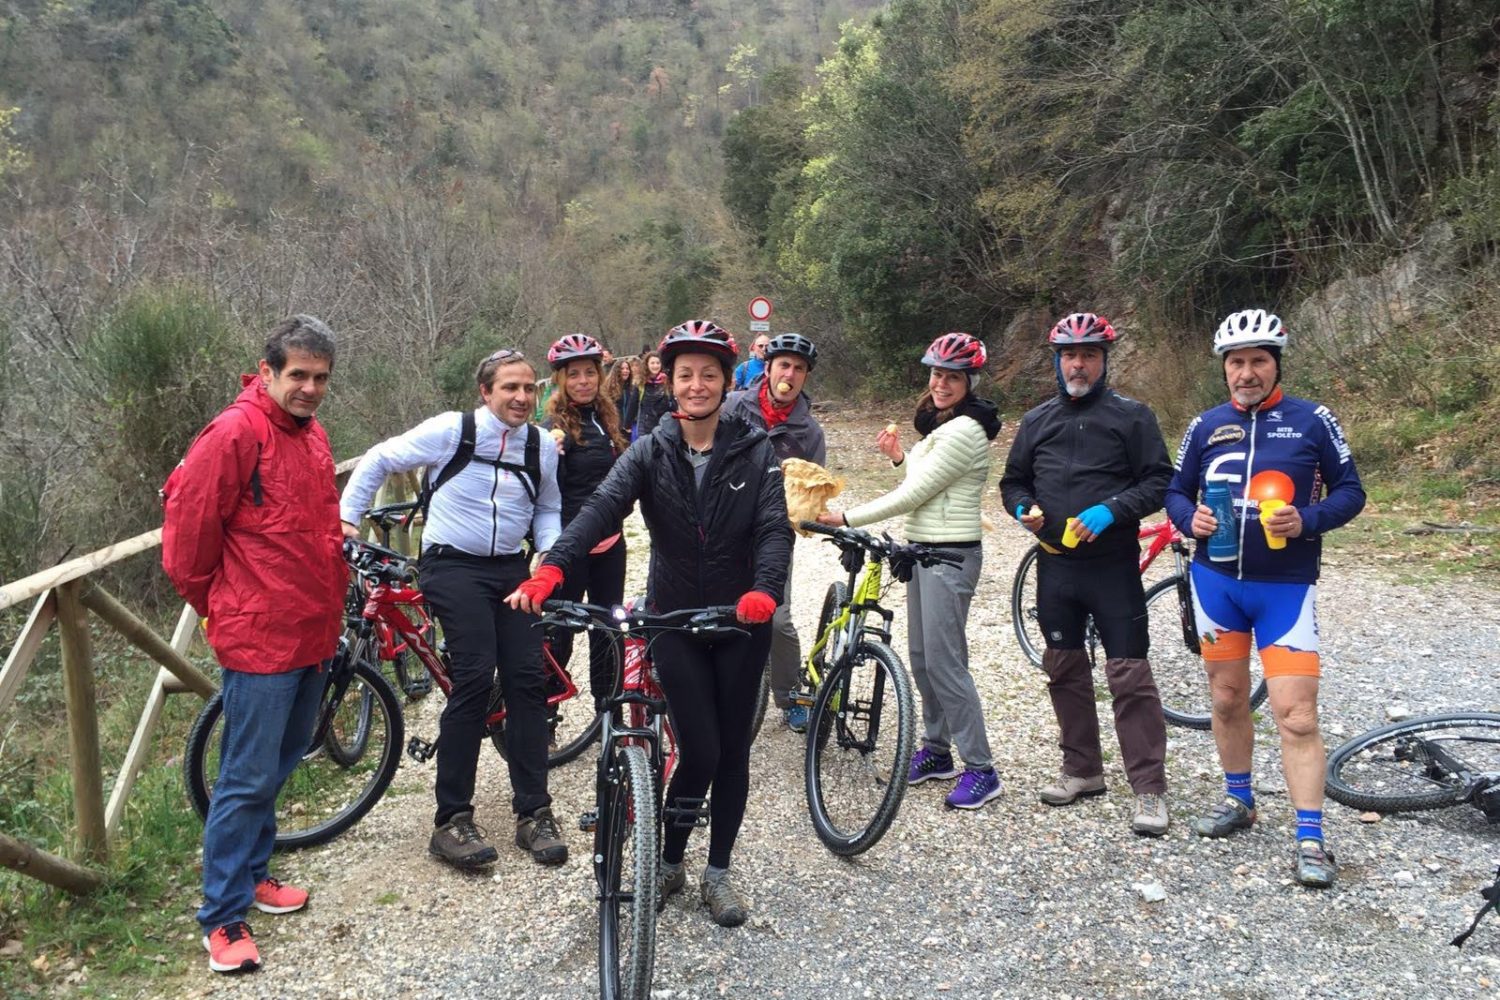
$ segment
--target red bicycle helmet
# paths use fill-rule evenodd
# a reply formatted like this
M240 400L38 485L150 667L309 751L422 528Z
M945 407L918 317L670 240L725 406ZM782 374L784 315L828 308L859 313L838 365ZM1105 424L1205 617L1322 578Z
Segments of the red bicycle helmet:
M987 352L982 342L971 335L963 332L948 332L933 341L922 358L922 363L927 366L967 372L980 372L987 361Z
M565 334L549 348L547 359L554 371L563 368L569 361L587 358L594 358L602 361L604 349L598 340L588 335L580 333Z
M1117 340L1117 333L1105 317L1089 312L1071 314L1058 321L1048 334L1049 344L1055 349L1071 346L1086 345L1100 345L1106 347Z
M658 349L664 370L670 371L676 356L687 352L707 353L717 357L729 372L738 358L737 346L732 335L711 320L690 320L670 329L660 342Z

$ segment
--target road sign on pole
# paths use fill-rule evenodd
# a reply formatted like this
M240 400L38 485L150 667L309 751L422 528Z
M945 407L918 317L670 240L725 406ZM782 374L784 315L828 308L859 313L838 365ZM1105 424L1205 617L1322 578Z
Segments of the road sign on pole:
M770 323L765 320L751 320L749 324L749 331L752 333L768 333L770 330Z
M764 296L757 296L750 301L748 308L749 315L752 321L763 322L769 320L772 314L772 302Z

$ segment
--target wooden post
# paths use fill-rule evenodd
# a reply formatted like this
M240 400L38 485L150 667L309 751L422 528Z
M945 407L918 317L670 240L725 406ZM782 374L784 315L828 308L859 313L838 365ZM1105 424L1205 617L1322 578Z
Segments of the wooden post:
M112 837L116 834L124 814L129 795L150 752L151 741L167 696L165 683L176 678L164 669L159 669L157 677L148 696L147 701L111 793L105 814L106 835Z
M22 682L55 617L55 596L50 590L39 596L27 621L0 671L0 711L7 707L18 691Z
M76 894L85 894L99 888L103 881L103 876L99 873L80 866L0 833L0 864L26 875Z
M57 609L71 750L71 768L79 850L96 863L106 859L107 850L94 676L86 612L79 599L79 591L86 583L75 579L57 588Z
M217 689L215 684L180 653L100 586L84 579L79 597L83 605L91 610L138 648L175 675L188 687L206 700L212 697Z

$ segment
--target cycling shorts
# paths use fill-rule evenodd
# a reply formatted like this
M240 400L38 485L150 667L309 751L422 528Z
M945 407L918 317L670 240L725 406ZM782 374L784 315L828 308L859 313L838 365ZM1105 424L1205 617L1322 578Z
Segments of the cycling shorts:
M1243 580L1215 571L1195 562L1191 568L1195 619L1204 659L1211 663L1249 658L1252 631L1265 676L1320 676L1319 638L1315 609L1316 584Z

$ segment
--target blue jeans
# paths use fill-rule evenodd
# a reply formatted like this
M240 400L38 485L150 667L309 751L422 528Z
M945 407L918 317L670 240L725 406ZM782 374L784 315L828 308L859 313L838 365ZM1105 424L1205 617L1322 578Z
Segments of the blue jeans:
M224 669L221 690L223 706L220 771L212 794L203 840L203 887L205 902L196 917L206 933L243 918L254 901L254 887L267 876L276 833L275 805L279 791L308 749L327 675L315 665L277 674L254 674Z

